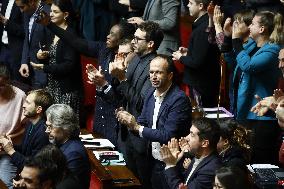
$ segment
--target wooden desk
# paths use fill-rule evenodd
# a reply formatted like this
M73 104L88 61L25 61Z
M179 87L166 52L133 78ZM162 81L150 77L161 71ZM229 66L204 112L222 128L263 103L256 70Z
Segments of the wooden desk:
M141 185L139 181L129 169L125 166L103 166L100 162L100 161L96 159L95 155L93 154L93 150L87 149L88 154L91 166L91 173L92 171L91 180L91 184L90 189L97 188L104 189L121 188L134 189L138 188L137 189L141 187ZM81 130L81 133L86 134L90 133L89 132L85 130ZM95 134L93 134L94 138L101 138ZM125 181L127 182L122 182Z
M89 157L91 165L91 170L92 174L91 179L91 185L93 185L95 189L96 188L98 187L102 189L121 188L126 188L133 189L140 188L141 185L139 181L133 174L126 166L103 166L96 158L92 151L93 150L87 150L88 152ZM131 179L127 182L123 182L124 178L125 179ZM93 188L92 186L89 188Z
M9 189L7 187L1 179L0 180L0 189Z

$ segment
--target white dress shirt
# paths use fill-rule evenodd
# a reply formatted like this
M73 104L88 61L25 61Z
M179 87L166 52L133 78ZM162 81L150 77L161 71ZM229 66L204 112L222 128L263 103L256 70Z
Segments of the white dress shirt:
M9 0L5 13L5 18L8 19L9 19L11 14L12 8L14 4L15 0ZM8 43L8 38L7 31L5 30L3 30L2 39L2 43L7 45Z

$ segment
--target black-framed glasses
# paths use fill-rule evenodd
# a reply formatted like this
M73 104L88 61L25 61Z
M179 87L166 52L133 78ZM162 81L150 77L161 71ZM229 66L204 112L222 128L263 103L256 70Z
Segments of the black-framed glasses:
M147 39L140 38L136 36L135 35L133 39L135 43L138 43L138 41L146 40Z

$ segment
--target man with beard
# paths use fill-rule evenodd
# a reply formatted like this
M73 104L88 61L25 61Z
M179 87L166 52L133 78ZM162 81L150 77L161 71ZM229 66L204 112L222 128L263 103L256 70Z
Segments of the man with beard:
M165 189L169 188L165 179L164 173L165 163L163 163L159 152L162 144L166 144L173 137L179 138L185 136L189 133L189 127L187 126L191 121L191 107L189 99L184 92L179 89L173 82L174 74L174 65L170 57L163 55L159 55L151 61L149 73L152 86L145 98L142 112L136 121L135 117L126 111L118 111L117 115L119 122L127 126L132 131L137 133L141 137L151 142L151 158L152 175L151 180L153 189Z
M80 185L84 189L88 189L90 181L90 165L87 153L85 148L83 144L79 139L79 132L80 134L79 126L79 122L77 117L75 113L71 107L67 105L63 104L54 104L47 109L46 113L47 119L46 124L47 128L46 129L46 133L48 133L50 142L60 148L67 160L67 165L70 170L73 174L75 176L79 179Z
M25 131L21 145L13 145L12 138L8 135L4 135L0 140L0 144L3 148L6 153L11 157L11 161L18 169L22 169L26 157L30 156L34 156L41 148L48 144L49 144L48 137L45 132L45 117L44 115L45 111L53 102L51 95L44 90L40 89L41 90L36 90L29 92L28 96L27 96L23 105L23 115L28 119L28 124ZM7 171L10 172L9 167L5 166L1 168L1 174ZM12 184L12 179L8 182Z
M192 125L190 129L190 134L185 138L189 146L190 152L195 155L188 168L184 174L178 174L178 170L176 165L178 160L179 153L172 154L171 143L167 146L163 146L161 149L161 156L166 165L165 172L167 182L170 188L206 189L212 189L215 176L215 172L221 165L218 155L216 151L217 146L220 136L220 127L214 120L206 118L200 118L192 121ZM180 175L184 175L184 178L180 178Z

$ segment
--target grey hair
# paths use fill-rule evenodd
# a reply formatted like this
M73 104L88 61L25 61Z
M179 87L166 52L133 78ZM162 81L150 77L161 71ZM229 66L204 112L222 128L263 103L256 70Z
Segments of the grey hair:
M46 111L46 115L51 123L53 127L61 128L64 129L68 134L70 139L71 138L75 137L74 138L78 137L79 133L79 123L78 118L74 111L69 105L63 104L52 104Z

